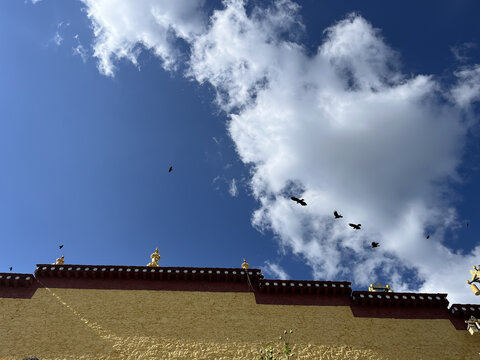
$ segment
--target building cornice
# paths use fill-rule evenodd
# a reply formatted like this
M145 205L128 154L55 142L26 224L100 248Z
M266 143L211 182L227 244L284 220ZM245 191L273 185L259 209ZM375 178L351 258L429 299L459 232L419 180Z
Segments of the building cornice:
M228 292L254 292L256 304L287 305L333 306L349 306L355 317L414 319L449 319L457 330L466 330L465 322L471 315L480 318L480 304L454 304L448 309L447 293L409 293L387 292L352 291L350 282L342 281L321 281L265 279L260 269L191 267L154 267L140 266L52 264L38 264L34 274L10 273L0 273L0 298L31 298L38 288L97 289L193 291Z

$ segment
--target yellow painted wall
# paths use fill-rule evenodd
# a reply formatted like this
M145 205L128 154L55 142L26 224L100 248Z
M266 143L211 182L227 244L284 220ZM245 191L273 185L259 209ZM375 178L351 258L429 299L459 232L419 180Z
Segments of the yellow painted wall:
M133 359L259 359L258 348L269 344L281 346L279 338L284 329L294 329L292 341L297 359L446 359L451 360L480 359L480 335L471 336L467 331L456 330L449 320L422 320L355 318L349 307L331 306L311 306L257 305L252 293L191 292L177 291L39 289L31 299L0 299L0 359L14 360L36 355L40 360L57 359Z

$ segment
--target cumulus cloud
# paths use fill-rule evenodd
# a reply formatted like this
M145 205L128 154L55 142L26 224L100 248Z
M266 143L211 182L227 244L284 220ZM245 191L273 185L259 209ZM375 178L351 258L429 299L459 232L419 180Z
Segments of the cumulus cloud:
M99 60L98 65L99 71L108 76L113 76L115 68L112 60L126 59L138 66L137 58L143 48L150 50L163 61L163 66L167 69L174 69L175 65L181 54L175 44L176 38L190 40L196 34L203 30L204 24L204 17L201 8L205 0L185 0L167 1L145 0L140 3L134 0L106 0L102 1L90 0L81 0L86 6L88 16L92 22L95 37L94 56Z
M223 9L214 11L207 26L196 15L200 2L191 2L184 11L164 3L135 3L106 1L101 4L88 0L84 0L96 37L95 49L100 71L108 76L113 74L113 58L126 58L136 64L140 45L151 50L162 60L166 69L172 69L179 58L169 33L186 41L191 51L187 76L201 84L209 84L216 92L216 103L229 117L228 130L241 160L252 167L250 186L259 206L252 216L252 224L260 230L274 232L283 252L290 251L302 258L311 268L314 279L351 280L356 288L365 288L380 277L387 279L396 291L448 292L450 301L472 302L471 294L462 279L468 278L467 269L477 261L480 251L478 245L468 254L448 248L444 241L446 230L455 229L459 220L450 200L450 183L462 181L457 173L469 124L464 119L464 110L479 97L478 67L466 68L455 73L459 82L446 89L431 75L407 75L402 72L398 56L369 22L358 14L352 14L325 30L322 43L315 54L309 56L298 40L303 29L298 5L288 0L279 0L265 8L256 7L248 13L242 0L224 0ZM293 194L305 198L309 206L297 206L288 198ZM362 223L362 231L355 231L347 226L348 222ZM335 221L332 213L336 209L345 216ZM370 241L380 241L380 248L370 249ZM432 233L430 239L425 238L426 228ZM158 21L158 13L164 14L163 21ZM195 20L186 26L186 18Z
M266 265L260 267L262 271L266 276L270 276L276 279L282 280L286 280L290 279L290 276L286 273L282 267L277 264L273 264L268 261L265 262Z

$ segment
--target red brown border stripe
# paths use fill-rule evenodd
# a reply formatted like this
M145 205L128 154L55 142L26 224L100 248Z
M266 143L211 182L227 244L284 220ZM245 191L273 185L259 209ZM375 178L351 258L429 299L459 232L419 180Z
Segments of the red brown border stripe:
M42 287L81 289L155 290L185 291L238 292L254 292L255 300L257 304L286 305L334 306L350 306L354 317L413 319L449 319L457 330L466 330L465 321L472 315L480 319L480 305L470 304L454 304L448 309L447 294L352 291L350 282L342 281L320 281L265 279L259 269L247 269L248 275L243 268L158 267L105 265L82 265L66 264L60 265L38 264L34 274L0 273L0 298L31 298L37 289Z
M380 292L355 291L352 294L352 304L351 308L354 316L361 317L403 318L404 319L449 319L447 294L433 293L412 293Z
M475 318L480 319L480 304L452 304L449 310L451 320L455 327L460 330L465 330L466 328L465 320L469 319L471 315L475 317Z

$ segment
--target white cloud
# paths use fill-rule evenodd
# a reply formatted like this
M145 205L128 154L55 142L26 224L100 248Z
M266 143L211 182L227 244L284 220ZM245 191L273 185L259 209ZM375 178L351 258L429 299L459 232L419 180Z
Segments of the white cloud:
M265 262L266 266L264 266L260 267L263 273L268 276L274 277L275 279L284 280L289 280L290 276L286 273L282 267L277 264L273 264L268 261Z
M203 29L204 23L201 10L204 0L185 0L167 1L145 0L140 3L134 0L106 0L102 1L90 0L82 0L87 8L87 14L92 22L95 36L94 55L99 61L98 65L100 72L108 76L113 76L115 68L113 63L115 59L127 59L137 66L137 58L142 48L149 49L163 61L163 66L167 69L173 69L180 54L174 43L176 37L188 40Z
M63 38L59 33L58 31L57 31L54 36L53 40L57 46L60 46L63 40Z
M452 46L450 50L451 50L456 60L460 62L464 62L470 59L470 56L468 56L468 52L478 46L474 43L470 42L468 42L458 45Z
M480 100L480 65L475 65L468 67L464 67L460 70L454 73L458 80L456 86L451 89L450 93L452 100L462 107L468 107L472 103L476 101Z
M88 52L85 48L80 41L79 35L77 33L74 37L74 38L77 42L77 46L73 47L72 48L72 54L75 56L80 56L81 60L82 58L83 63L87 63L86 62L88 58Z
M252 164L251 188L261 207L252 215L252 222L258 229L270 230L277 235L282 251L290 250L305 260L316 279L354 280L354 287L366 287L380 276L385 277L395 290L435 292L447 292L451 302L472 302L472 295L463 279L469 278L467 270L479 259L480 247L467 254L452 250L444 244L445 231L457 227L458 218L450 200L450 182L462 181L457 173L469 123L463 120L465 107L478 99L478 66L456 72L458 83L450 89L445 89L430 75L408 76L402 73L397 55L380 36L380 32L359 15L352 14L325 31L322 46L310 57L297 41L303 28L298 12L299 6L287 0L277 0L271 8L255 8L248 16L242 0L224 0L224 9L215 11L206 28L194 14L198 2L188 8L189 17L195 19L196 25L185 28L185 19L170 12L170 5L147 3L118 3L112 0L101 4L84 0L95 29L95 55L100 61L99 70L108 76L113 74L112 58L127 58L135 64L140 45L155 52L170 70L179 58L166 30L187 41L191 48L189 77L212 86L217 91L216 102L229 116L228 128L242 162ZM305 198L309 206L301 207L288 199L293 194ZM355 231L347 226L348 222L362 223L362 231ZM332 213L336 209L345 216L335 221ZM434 229L430 240L425 238L425 228ZM370 241L381 242L380 248L370 249ZM158 21L158 13L165 14L165 21Z
M232 197L236 197L238 193L238 189L236 184L236 180L234 179L232 179L230 183L229 189L229 193Z
M62 21L57 24L57 30L52 40L57 46L60 46L64 39L62 35L60 33L61 29L70 26L70 22L69 22ZM38 1L40 0L36 0Z
M77 55L81 57L81 58L84 63L87 61L88 55L88 51L80 44L76 45L78 46L72 47L72 51L73 55Z

